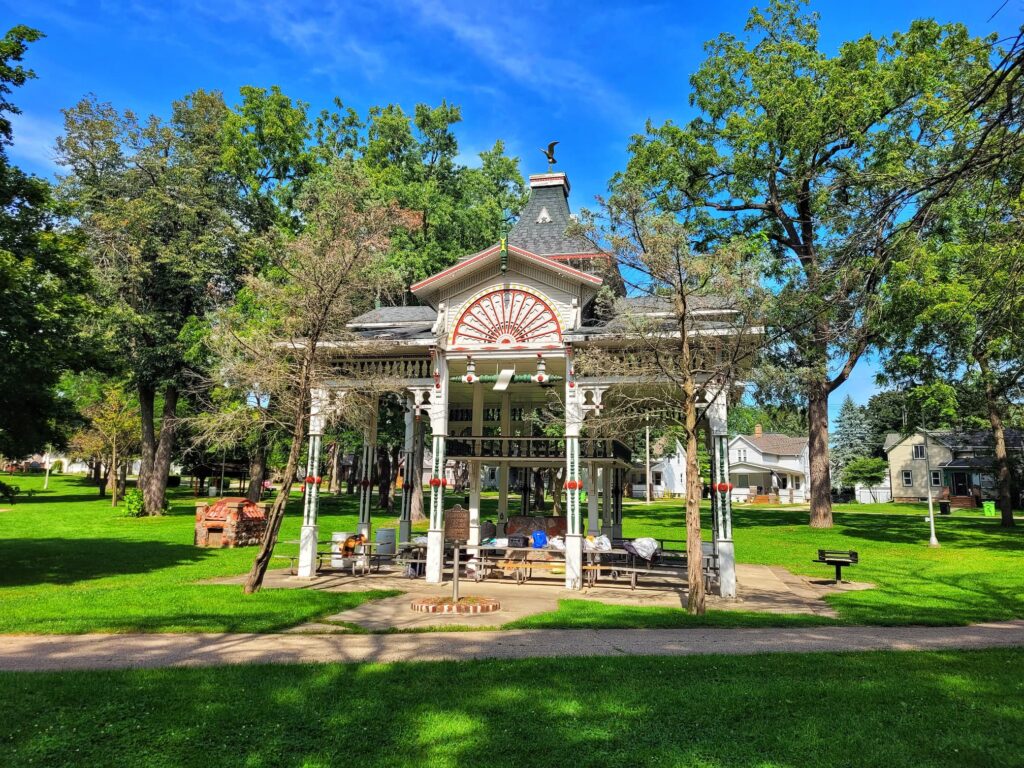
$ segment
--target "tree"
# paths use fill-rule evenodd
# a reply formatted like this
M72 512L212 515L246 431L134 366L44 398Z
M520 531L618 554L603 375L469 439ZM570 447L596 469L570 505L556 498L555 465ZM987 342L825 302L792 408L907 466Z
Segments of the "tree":
M88 314L88 277L76 236L57 227L57 209L46 181L26 174L9 162L7 148L14 140L10 116L20 112L7 96L36 74L20 64L29 44L42 37L40 31L18 25L0 39L0 330L0 454L20 457L50 444L63 445L68 437L63 426L71 414L68 406L55 389L60 376L66 371L84 366L88 360L88 346L78 333Z
M1004 426L1014 400L1019 401L1024 387L1024 220L1020 193L1024 182L1024 165L1018 159L983 184L972 185L937 209L933 225L910 257L898 265L906 277L891 289L895 311L890 317L893 341L886 362L889 375L908 386L930 391L944 391L957 412L976 395L992 433L999 505L1003 526L1013 526L1012 470Z
M141 432L138 403L122 382L101 378L94 375L82 375L71 381L66 380L65 385L73 394L80 413L87 423L73 435L70 443L72 450L91 458L95 465L104 464L107 469L106 478L101 477L97 484L101 497L105 487L111 491L112 505L116 506L124 491L123 479L127 474L127 469L139 447Z
M753 434L757 425L761 425L763 431L801 437L807 435L806 416L800 410L787 404L752 404L740 402L729 408L729 432L734 435L748 435Z
M667 122L634 139L625 180L640 185L661 210L672 212L699 228L707 248L746 232L767 239L773 259L765 276L775 291L768 319L782 334L774 349L775 362L788 380L796 382L806 402L809 425L811 526L831 526L830 473L828 457L828 400L848 378L866 351L879 340L880 289L905 245L905 235L921 225L934 201L951 192L967 174L1007 156L1005 144L988 150L1001 118L985 112L989 100L1001 100L990 87L992 42L971 38L963 26L916 20L907 31L884 37L867 36L841 45L834 56L820 50L817 15L803 13L799 0L771 0L766 9L751 11L744 40L725 33L706 45L708 57L691 79L691 101L701 114L684 127Z
M884 459L868 457L851 458L844 466L842 470L842 482L849 487L855 487L859 484L871 489L883 482L888 473L888 463ZM872 489L872 498L874 498L874 493Z
M731 386L750 365L759 344L758 313L763 295L759 285L758 251L738 242L723 245L713 253L701 253L691 249L691 232L672 215L658 212L639 189L620 184L598 213L582 211L578 231L611 256L633 292L641 292L658 305L660 316L638 315L627 319L627 332L639 336L635 353L616 359L598 350L582 353L575 363L576 372L600 371L602 375L627 374L645 380L640 387L615 389L616 407L604 409L609 414L617 412L617 419L634 419L634 432L649 414L656 414L679 435L686 453L686 493L685 512L688 567L688 611L699 615L705 612L700 506L702 492L698 445L699 426L716 394L729 399ZM623 432L625 424L602 423L598 418L593 428ZM713 396L705 400L700 397L705 392Z
M859 457L867 457L872 453L871 430L866 417L866 409L855 404L848 394L842 403L831 442L831 460L838 480L845 482L844 467L851 461Z
M208 389L233 407L206 409L199 425L208 440L217 439L226 444L252 432L255 420L288 432L288 450L282 486L269 512L267 529L245 584L246 594L259 590L277 539L284 512L299 465L299 454L305 438L312 389L322 387L339 360L324 353L324 341L341 342L353 337L345 324L372 305L373 297L388 287L387 274L380 266L388 250L390 234L408 220L395 204L382 204L361 166L351 161L338 161L310 178L296 201L303 220L303 231L295 238L281 231L270 234L275 240L264 249L276 259L262 274L248 276L234 304L218 313L208 339L211 349ZM355 420L368 404L351 395L337 405Z
M230 178L222 171L220 133L227 111L219 94L197 91L172 105L171 118L165 122L154 116L144 120L89 97L65 112L65 135L58 139L59 159L68 171L61 184L61 193L86 240L85 248L92 264L102 333L115 358L129 372L137 389L142 418L141 466L139 480L147 515L163 512L185 362L182 332L190 322L232 296L242 264L239 257L242 232L236 212L238 195ZM162 399L162 414L158 422L155 408Z

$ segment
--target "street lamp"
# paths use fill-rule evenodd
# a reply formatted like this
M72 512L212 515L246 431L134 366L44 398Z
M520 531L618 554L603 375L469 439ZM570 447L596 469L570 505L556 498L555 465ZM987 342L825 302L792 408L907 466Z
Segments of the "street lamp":
M930 534L929 547L936 547L940 546L936 536L935 521L931 476L930 453L929 434L927 428L923 428L924 434L925 450L926 472L926 482L929 516Z

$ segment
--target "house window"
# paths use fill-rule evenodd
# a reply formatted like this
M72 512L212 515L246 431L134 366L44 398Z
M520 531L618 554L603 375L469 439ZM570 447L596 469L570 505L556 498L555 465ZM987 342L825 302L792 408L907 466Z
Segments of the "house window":
M913 445L913 459L925 459L925 447L922 443L921 445Z
M941 472L938 470L932 470L930 474L930 482L933 487L941 487Z
M793 480L793 484L794 490L801 490L802 485L802 481L799 476L795 476Z
M749 488L749 476L746 474L738 474L737 477L737 481L736 485L740 488Z
M747 453L746 449L737 449L737 462L745 462L747 457Z
M652 475L653 481L653 485L658 486L662 485L662 472L653 472Z
M913 474L911 470L902 470L902 483L904 487L911 487L913 484Z

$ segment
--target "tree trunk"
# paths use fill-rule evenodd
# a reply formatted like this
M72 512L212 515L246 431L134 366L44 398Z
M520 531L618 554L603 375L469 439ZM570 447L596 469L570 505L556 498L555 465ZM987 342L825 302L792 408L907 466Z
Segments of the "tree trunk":
M118 460L116 434L112 439L112 448L111 465L112 469L109 475L109 489L111 493L111 497L112 501L111 506L116 507L118 500Z
M833 526L831 498L831 476L829 460L829 446L828 385L824 382L816 382L810 386L808 394L809 464L810 527L829 528Z
M353 453L353 459L346 481L347 488L346 493L349 495L353 495L355 491L355 485L361 469L360 466L361 461L359 452Z
M262 499L263 483L266 478L267 460L267 453L262 444L261 439L250 458L249 469L249 479L246 498L251 502L258 502Z
M412 489L411 510L410 517L412 522L421 522L427 520L424 511L423 495L422 491L423 437L418 418L414 425L414 438L412 455L406 459L406 482L411 484Z
M92 481L97 486L99 495L101 498L104 494L104 484L102 474L102 460L98 457L93 457L91 464Z
M141 432L140 467L138 478L138 489L143 490L152 471L156 447L155 418L155 390L154 386L139 384L138 393L140 406Z
M564 488L565 476L565 467L561 466L551 471L551 479L553 506L553 515L558 516L563 515L562 504L562 496Z
M310 361L305 359L298 386L299 395L296 411L291 444L282 485L268 514L267 526L258 551L244 585L244 594L252 594L260 590L270 560L273 553L298 465L299 454L304 441L309 387L309 373Z
M533 490L533 508L539 512L544 511L545 499L545 490L543 474L539 469L532 470Z
M176 409L178 397L178 388L172 384L165 388L161 427L150 469L141 481L145 513L152 516L163 514L166 507L166 492L176 425Z
M330 455L330 463L329 484L328 489L330 493L337 495L341 493L341 477L343 453L343 445L339 440L332 443Z
M1001 526L1010 527L1015 525L1013 514L1013 503L1011 489L1011 474L1002 415L999 406L999 399L989 373L987 361L979 357L979 366L984 376L986 404L993 435L998 502L1001 515Z
M702 615L706 612L706 598L703 574L703 554L700 513L701 490L697 442L697 391L693 373L694 360L690 348L688 314L684 296L676 296L676 307L679 319L681 388L683 397L684 427L686 442L686 480L687 486L686 513L687 589L687 610L689 614Z

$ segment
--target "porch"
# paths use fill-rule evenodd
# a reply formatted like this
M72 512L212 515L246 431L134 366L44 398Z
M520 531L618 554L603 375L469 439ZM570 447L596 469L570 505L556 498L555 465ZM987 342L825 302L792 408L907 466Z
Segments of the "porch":
M806 499L806 479L801 472L786 468L766 466L745 461L731 463L730 472L735 481L731 494L733 501L739 503L764 504L783 504L804 503Z

